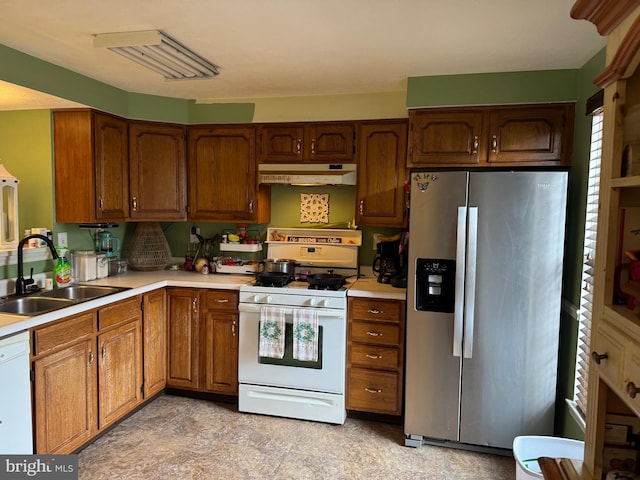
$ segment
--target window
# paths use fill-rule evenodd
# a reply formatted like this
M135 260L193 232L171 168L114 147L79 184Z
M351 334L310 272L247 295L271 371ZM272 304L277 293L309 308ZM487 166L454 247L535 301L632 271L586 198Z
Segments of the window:
M593 283L593 270L595 255L599 192L603 117L601 109L601 101L592 117L591 147L590 153L584 240L584 259L581 284L582 289L578 314L579 328L576 361L576 373L573 404L580 418L576 418L583 428L586 416L588 372L590 353L590 341Z

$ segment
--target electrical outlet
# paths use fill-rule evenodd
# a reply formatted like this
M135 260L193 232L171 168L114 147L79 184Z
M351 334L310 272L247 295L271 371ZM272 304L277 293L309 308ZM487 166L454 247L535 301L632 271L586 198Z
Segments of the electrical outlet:
M62 247L68 247L68 243L67 234L66 232L61 232L57 234L57 246Z
M191 230L189 239L190 243L199 243L199 241L196 235L199 235L200 233L200 228L198 227L192 227Z

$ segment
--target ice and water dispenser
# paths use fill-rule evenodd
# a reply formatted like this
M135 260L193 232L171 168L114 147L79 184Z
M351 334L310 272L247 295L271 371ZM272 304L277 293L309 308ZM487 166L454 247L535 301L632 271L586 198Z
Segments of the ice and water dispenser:
M455 291L455 260L443 259L416 258L416 286L415 309L419 311L430 311L450 313L454 313Z

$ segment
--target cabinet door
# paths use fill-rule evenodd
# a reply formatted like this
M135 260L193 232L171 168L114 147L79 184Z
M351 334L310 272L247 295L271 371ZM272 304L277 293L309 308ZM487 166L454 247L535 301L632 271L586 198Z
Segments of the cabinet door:
M167 386L171 387L197 389L199 385L199 368L198 364L199 360L198 332L199 328L198 314L199 308L199 295L197 289L179 288L168 288L167 293L168 333L168 369Z
M407 167L418 167L428 165L475 165L486 157L487 145L482 132L483 124L483 114L481 110L449 111L414 110L410 112L410 143L407 161Z
M259 127L258 132L260 147L258 159L259 163L294 163L302 161L303 157L303 140L304 130L302 125L272 125Z
M407 122L397 123L361 124L359 131L359 147L356 220L358 225L371 226L402 227L405 223L405 203L404 182L406 178L405 166L407 133Z
M230 222L254 222L258 210L255 151L255 131L253 127L222 127L218 128L190 128L188 134L189 166L189 219Z
M142 342L140 321L136 320L125 324L101 334L98 337L99 360L98 370L99 392L99 428L103 429L133 409L142 400Z
M205 389L213 392L236 395L238 391L238 366L237 362L238 354L238 313L208 310L205 320Z
M532 106L527 108L523 107L496 110L489 113L489 139L488 162L493 163L504 163L552 165L569 164L570 158L573 127L574 104L563 104L554 106L542 107Z
M91 223L103 220L125 220L128 213L128 156L127 123L124 119L86 109L82 110L73 110L53 111L54 180L56 196L56 222Z
M126 120L96 112L94 128L95 150L96 219L101 220L125 220L128 215L128 197L129 179L128 170L129 166L128 157L128 126Z
M321 123L314 123L305 126L304 150L304 160L308 159L313 162L324 162L328 163L339 162L353 162L355 158L355 125L352 123L333 123L329 124Z
M33 362L34 372L33 396L34 404L35 448L37 454L68 454L92 438L97 430L97 392L95 350L95 337L75 344L53 354L45 356Z
M167 328L166 295L164 289L160 289L143 296L144 307L143 312L143 329L144 397L148 398L164 389L166 385L167 371Z
M147 122L131 122L129 131L130 149L130 192L129 217L133 220L186 220L186 171L184 127L174 125L158 124Z

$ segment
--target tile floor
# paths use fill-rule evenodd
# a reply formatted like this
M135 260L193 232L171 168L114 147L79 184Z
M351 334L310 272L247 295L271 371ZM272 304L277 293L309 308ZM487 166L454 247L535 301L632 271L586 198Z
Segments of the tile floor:
M465 480L469 479L510 480L515 478L514 458L425 445L418 449L405 447L402 426L348 418L343 426L240 413L234 405L162 394L156 399L79 453L79 476L80 480L153 479L201 480L228 479L386 479Z

